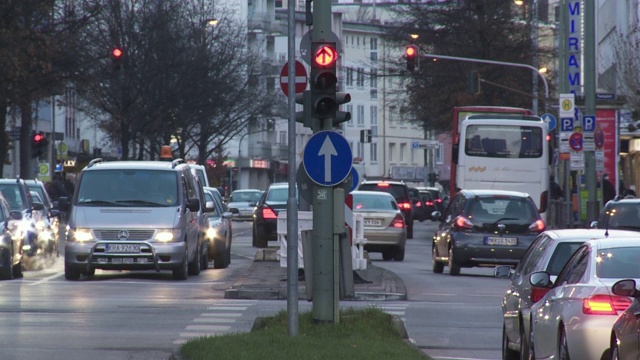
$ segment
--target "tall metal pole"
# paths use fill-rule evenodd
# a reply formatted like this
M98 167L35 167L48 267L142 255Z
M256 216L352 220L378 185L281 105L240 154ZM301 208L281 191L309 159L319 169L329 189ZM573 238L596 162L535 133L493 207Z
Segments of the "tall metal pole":
M328 216L333 213L334 193L332 188L318 185L314 183L312 188L313 224L312 250L313 266L313 296L312 317L315 322L335 322L335 297L334 278L339 275L334 272L334 251L333 216ZM331 25L331 1L313 1L313 19L312 42L330 39L332 34ZM319 120L313 119L313 132L316 133L325 130L333 130L332 118Z
M532 9L531 8L532 16L532 41L533 53L532 66L539 70L538 49L538 0L533 0ZM533 94L537 96L533 96L532 104L533 110L535 114L539 114L538 99L537 97L538 93L538 74L533 73ZM536 72L540 72L537 69ZM546 108L546 101L545 106Z
M568 61L567 46L567 40L569 35L568 16L568 6L566 0L560 0L559 7L559 45L560 49L559 56L559 81L558 86L561 93L568 93L568 72L567 65ZM564 189L564 199L565 203L564 214L567 228L571 227L572 220L572 216L570 168L570 164L569 160L563 160L563 173L564 177L563 181ZM560 144L559 135L559 130L557 144Z
M289 111L288 132L288 160L289 158L287 217L287 301L288 323L288 332L289 336L297 336L299 331L298 300L298 217L297 219L298 210L296 186L296 173L297 175L296 153L295 86L295 0L288 0L288 107Z
M585 33L584 44L584 84L585 106L585 116L595 116L596 112L595 101L595 79L596 75L595 60L595 0L584 0L584 29ZM597 198L597 184L595 164L595 149L588 151L584 151L585 161L585 168L586 186L588 191L587 210L587 223L596 220L599 212L599 206Z

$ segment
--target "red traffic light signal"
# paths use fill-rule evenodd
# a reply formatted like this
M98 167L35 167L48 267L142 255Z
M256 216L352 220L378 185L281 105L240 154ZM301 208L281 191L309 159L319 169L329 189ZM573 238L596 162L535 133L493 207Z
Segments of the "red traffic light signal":
M35 135L34 133L33 140L35 145L39 145L45 141L45 138L43 134L41 133L36 133Z
M335 48L328 44L321 44L314 49L315 53L313 55L313 61L316 66L321 67L330 67L334 65L337 60L338 54Z
M112 56L116 59L120 59L123 54L122 50L118 48L114 48L112 51Z
M407 70L412 71L416 70L415 69L415 59L417 55L418 51L417 47L414 45L409 45L405 50L405 55L407 63Z
M121 61L124 55L124 54L123 50L117 47L112 49L111 54L112 61L114 69L115 70L120 70L121 68Z

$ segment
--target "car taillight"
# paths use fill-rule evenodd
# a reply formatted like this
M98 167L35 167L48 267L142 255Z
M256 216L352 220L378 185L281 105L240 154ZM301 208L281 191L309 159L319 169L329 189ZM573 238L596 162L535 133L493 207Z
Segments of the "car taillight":
M460 216L455 220L455 224L458 228L465 229L469 229L473 228L473 224L470 220L465 217L461 216Z
M538 302L541 298L543 298L545 294L549 292L550 288L547 288L535 286L531 286L530 294L530 298L533 304L534 303Z
M600 294L598 295L594 295L588 298L583 299L583 303L582 310L584 314L603 315L617 315L619 311L625 311L631 303L631 301L628 297L620 296L613 296L606 294Z
M415 205L417 206L415 207L421 207L421 205L422 207L421 202L417 202Z
M277 219L277 215L270 207L266 207L262 209L262 214L264 219Z
M426 201L425 204L427 206L433 206L433 202L431 201Z
M401 202L403 203L398 203L399 208L402 209L407 209L407 210L411 209L411 204L408 202Z
M529 231L534 232L542 232L545 230L546 226L543 220L539 219L537 220L529 226Z
M380 187L389 187L389 183L380 182L382 183L378 183L377 186Z
M442 199L439 199L439 198L435 200L435 202L440 203L442 202Z
M391 226L395 228L401 228L405 227L404 220L404 218L400 215L398 213L392 221L392 225Z

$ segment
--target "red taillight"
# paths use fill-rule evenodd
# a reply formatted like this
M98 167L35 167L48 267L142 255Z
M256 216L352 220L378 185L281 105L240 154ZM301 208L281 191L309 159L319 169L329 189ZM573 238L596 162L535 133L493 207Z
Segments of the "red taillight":
M388 183L380 182L382 183L378 183L377 186L380 187L389 187L389 184Z
M399 208L402 209L411 209L411 204L407 202L401 202L403 203L398 203Z
M396 215L392 222L392 227L397 228L401 228L405 227L404 220L402 216L400 215Z
M271 208L267 207L266 207L262 209L262 214L264 219L277 219L277 214Z
M421 207L421 205L422 207L421 202L417 202L416 205L416 207Z
M529 226L529 231L534 232L542 232L545 230L546 226L543 220L539 219L540 220L537 220Z
M622 296L612 296L605 294L600 294L598 295L594 295L583 300L582 310L584 314L603 315L617 315L619 311L625 311L632 302L629 298Z
M473 223L469 220L466 218L462 216L460 216L456 219L455 223L458 228L465 229L469 229L473 228Z
M531 286L530 294L530 298L533 304L534 303L538 302L541 298L543 298L545 294L549 292L550 288L547 288L535 286Z
M427 206L433 206L433 202L431 201L426 201L425 204Z
M435 202L441 203L442 201L442 199L436 199Z

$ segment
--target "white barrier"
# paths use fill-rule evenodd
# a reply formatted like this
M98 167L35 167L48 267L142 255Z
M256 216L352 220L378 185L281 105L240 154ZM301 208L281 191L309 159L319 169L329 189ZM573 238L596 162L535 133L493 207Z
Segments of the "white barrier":
M358 213L353 213L353 219L354 229L351 242L353 270L365 270L367 267L367 260L364 256L364 245L368 241L364 236L364 222L363 215ZM277 253L281 267L287 267L287 215L286 211L280 211L277 220L277 236L280 247ZM301 232L305 230L312 230L313 226L313 219L311 211L298 211L298 268L304 268L303 244Z

